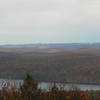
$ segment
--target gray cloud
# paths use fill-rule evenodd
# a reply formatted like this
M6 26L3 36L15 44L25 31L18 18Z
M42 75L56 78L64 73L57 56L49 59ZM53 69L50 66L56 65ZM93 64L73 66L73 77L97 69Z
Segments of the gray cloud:
M100 6L100 1L98 0L0 0L0 40L6 42L4 41L16 42L20 41L21 42L33 42L37 41L44 42L78 42L82 41L79 39L84 39L85 38L87 33L96 32L98 33L100 31L98 25L99 27L100 19L100 12L99 14L100 9L99 4ZM13 40L11 37L11 36L16 36ZM7 36L5 39L5 35Z
M99 31L100 33L99 25L100 27L100 1L98 0L86 0L81 3L82 7L81 6L82 12L82 19L80 24L82 25L82 28L86 28L86 30L90 31L91 33L91 31L95 32Z

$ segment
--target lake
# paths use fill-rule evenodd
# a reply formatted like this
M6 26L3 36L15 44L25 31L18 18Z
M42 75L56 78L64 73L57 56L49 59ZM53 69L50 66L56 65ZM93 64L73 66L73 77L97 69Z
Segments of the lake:
M86 90L100 90L100 85L99 84L95 85L97 84L77 84L65 83L67 84L63 83L65 84L61 83L56 83L57 86L62 89L64 88L66 90L76 89L75 88L85 91ZM21 87L19 86L23 84L23 80L18 80L4 79L0 79L0 89L3 87L7 87L16 86L17 88ZM40 87L41 89L46 91L50 89L53 85L53 83L45 82L40 82L38 85L39 89Z

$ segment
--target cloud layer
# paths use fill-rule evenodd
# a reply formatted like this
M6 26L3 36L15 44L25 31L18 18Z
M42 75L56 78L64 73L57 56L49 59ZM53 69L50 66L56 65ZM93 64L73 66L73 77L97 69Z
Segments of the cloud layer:
M43 42L41 43L48 42L93 42L98 41L100 36L99 34L100 30L99 26L100 20L100 1L98 0L0 0L0 42L3 43L20 43Z

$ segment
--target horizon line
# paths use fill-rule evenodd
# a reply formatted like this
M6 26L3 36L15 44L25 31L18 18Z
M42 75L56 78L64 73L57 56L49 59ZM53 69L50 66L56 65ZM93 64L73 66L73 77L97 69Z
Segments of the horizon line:
M61 43L63 42L59 42L57 43L4 43L2 44L1 42L0 46L9 45L7 46L12 45L33 45L31 44L36 45L34 44L40 45L53 44L100 44L100 42L66 42L68 43L65 42Z

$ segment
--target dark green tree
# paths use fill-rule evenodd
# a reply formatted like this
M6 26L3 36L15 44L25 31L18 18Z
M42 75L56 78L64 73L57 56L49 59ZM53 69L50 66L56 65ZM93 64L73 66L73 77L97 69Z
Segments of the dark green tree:
M38 83L37 82L33 80L32 76L29 74L27 74L22 86L20 86L21 94L21 95L23 99L24 100L37 100L37 99L39 92L38 87Z

